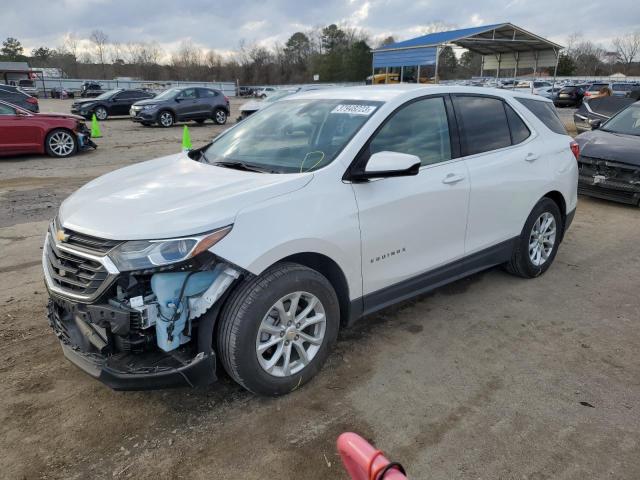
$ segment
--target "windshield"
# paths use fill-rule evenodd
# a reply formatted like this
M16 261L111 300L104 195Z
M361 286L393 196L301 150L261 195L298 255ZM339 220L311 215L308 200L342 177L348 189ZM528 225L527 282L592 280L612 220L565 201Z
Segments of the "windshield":
M161 100L170 99L176 96L181 90L182 89L176 88L173 88L166 90L154 97L154 100Z
M601 129L602 130L614 133L633 135L640 136L640 105L636 104L633 104L616 115L606 122Z
M108 99L112 96L121 91L120 89L115 89L117 90L111 90L103 93L96 97L95 96L95 100L99 100Z
M355 100L305 100L301 99L278 102L260 110L214 141L210 147L204 152L205 160L212 164L221 163L240 163L262 170L274 173L297 173L317 170L331 163L349 141L383 102Z

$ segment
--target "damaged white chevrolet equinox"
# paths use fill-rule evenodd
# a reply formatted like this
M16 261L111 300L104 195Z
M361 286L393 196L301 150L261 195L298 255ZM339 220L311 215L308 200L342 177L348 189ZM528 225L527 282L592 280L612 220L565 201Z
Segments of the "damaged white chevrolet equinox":
M43 258L44 275L50 296L47 316L67 358L89 374L117 390L206 385L216 380L217 360L234 380L256 394L282 395L304 384L322 368L340 328L360 317L478 271L501 264L518 276L533 278L548 270L575 212L577 197L577 146L566 133L550 101L520 93L476 88L435 86L376 86L320 90L291 96L255 113L200 149L129 166L91 181L64 201L46 236Z

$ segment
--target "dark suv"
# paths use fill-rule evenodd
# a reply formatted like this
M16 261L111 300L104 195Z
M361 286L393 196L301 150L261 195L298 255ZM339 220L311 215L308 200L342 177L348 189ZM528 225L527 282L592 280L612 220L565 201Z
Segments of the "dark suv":
M0 99L12 104L23 108L35 113L39 113L39 108L38 99L27 94L18 87L15 86L0 84Z
M214 89L199 87L181 87L168 89L152 99L137 102L131 107L130 114L132 120L147 126L155 123L163 127L170 127L177 122L193 120L199 123L203 123L208 119L212 119L215 123L220 125L225 124L230 111L229 100L222 92Z
M135 103L142 100L153 98L153 93L140 90L133 90L117 89L108 91L95 98L75 101L71 107L71 112L89 119L95 114L98 120L102 121L108 118L108 116L129 115L130 108Z

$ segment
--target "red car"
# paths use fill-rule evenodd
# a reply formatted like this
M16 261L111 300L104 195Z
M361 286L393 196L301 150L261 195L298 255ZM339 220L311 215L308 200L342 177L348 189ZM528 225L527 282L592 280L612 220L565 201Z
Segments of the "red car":
M96 147L95 143L90 139L90 133L82 117L67 114L45 113L34 113L12 104L0 100L0 156L39 153L61 158L68 157L80 151Z

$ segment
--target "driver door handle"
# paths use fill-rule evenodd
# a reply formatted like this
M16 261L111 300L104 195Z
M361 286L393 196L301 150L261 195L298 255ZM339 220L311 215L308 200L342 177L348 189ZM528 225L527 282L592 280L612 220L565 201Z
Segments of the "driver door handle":
M539 157L539 155L534 153L528 153L525 159L528 162L532 162L536 161Z
M445 176L445 177L442 181L442 183L447 184L455 184L461 181L465 178L464 176L459 174L450 173Z

